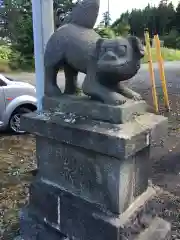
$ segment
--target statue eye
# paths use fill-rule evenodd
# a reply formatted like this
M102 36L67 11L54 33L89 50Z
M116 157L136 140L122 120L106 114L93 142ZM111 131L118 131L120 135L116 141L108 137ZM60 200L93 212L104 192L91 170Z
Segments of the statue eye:
M119 46L118 49L120 56L124 56L126 53L126 46L122 45L124 46Z
M105 52L105 48L103 47L102 46L101 52Z
M101 51L101 55L104 55L106 51L106 48L104 47L102 47Z

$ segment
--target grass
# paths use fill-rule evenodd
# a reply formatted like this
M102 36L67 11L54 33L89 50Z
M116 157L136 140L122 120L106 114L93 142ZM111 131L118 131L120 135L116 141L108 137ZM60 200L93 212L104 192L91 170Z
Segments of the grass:
M162 56L165 62L166 61L180 61L180 50L171 49L165 48L161 48ZM152 48L151 50L152 56L152 60L153 62L157 62L157 59L156 52L155 48ZM144 63L148 63L148 59L147 52L142 62Z

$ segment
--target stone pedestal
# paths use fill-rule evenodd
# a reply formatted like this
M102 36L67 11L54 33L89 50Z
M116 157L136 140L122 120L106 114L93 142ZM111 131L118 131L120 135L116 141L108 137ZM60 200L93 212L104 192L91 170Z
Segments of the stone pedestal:
M156 189L148 186L149 172L151 165L149 158L152 141L157 141L161 133L166 134L167 126L167 118L146 112L146 102L129 102L120 107L113 107L75 97L63 96L57 99L49 98L44 99L44 111L40 113L31 113L23 116L21 122L22 129L36 135L36 146L38 169L38 173L35 180L30 187L29 205L21 211L21 232L24 239L42 240L49 239L55 240L65 238L83 240L158 239L170 239L170 224L156 216L156 211L150 203L156 194Z

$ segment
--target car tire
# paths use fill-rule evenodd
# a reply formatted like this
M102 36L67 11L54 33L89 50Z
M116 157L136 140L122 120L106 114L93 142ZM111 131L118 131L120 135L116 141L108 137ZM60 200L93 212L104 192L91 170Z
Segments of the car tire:
M13 132L17 134L23 134L26 132L21 130L20 129L20 119L21 115L32 112L30 109L22 107L21 107L17 109L13 112L9 121L9 129Z

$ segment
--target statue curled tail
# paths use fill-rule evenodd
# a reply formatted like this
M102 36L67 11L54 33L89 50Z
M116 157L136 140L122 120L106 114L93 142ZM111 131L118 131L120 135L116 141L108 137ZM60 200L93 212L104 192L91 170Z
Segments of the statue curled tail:
M63 24L70 23L77 24L75 25L81 26L92 29L94 26L96 22L99 12L100 4L100 0L82 0L77 3L70 14L64 19Z

